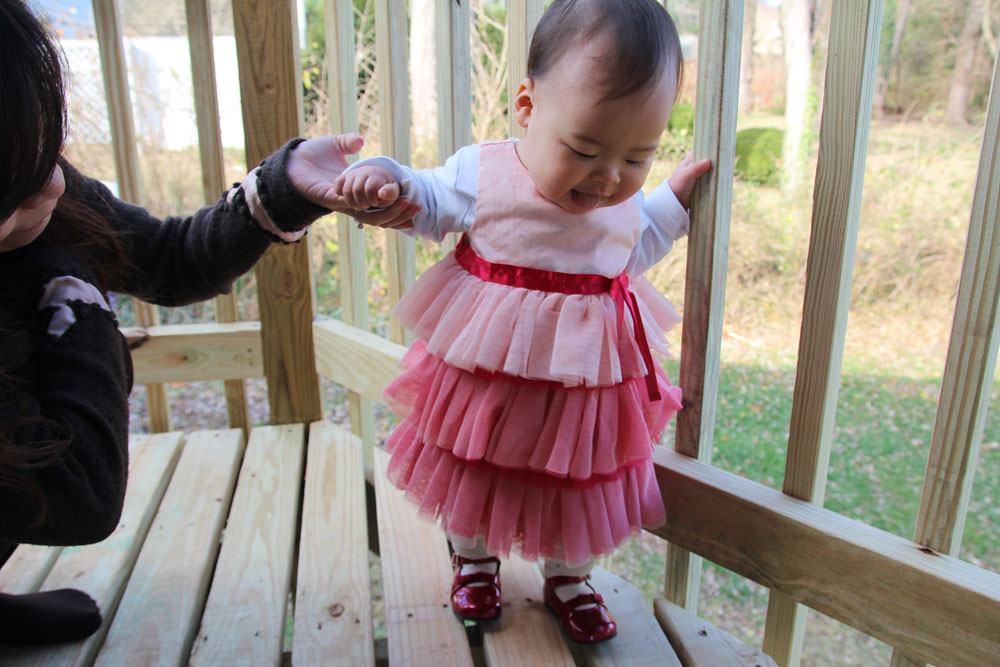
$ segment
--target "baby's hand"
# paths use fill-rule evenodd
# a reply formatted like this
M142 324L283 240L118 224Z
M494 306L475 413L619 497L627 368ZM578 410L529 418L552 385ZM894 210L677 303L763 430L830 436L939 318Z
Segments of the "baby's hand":
M696 163L693 159L693 152L689 152L679 165L675 169L668 182L673 192L682 206L687 210L690 206L690 200L694 185L697 179L708 171L711 166L710 159L704 159Z
M346 207L359 211L364 211L371 208L385 208L390 206L398 200L400 195L400 185L390 172L381 167L373 166L363 166L344 173L336 179L334 186Z

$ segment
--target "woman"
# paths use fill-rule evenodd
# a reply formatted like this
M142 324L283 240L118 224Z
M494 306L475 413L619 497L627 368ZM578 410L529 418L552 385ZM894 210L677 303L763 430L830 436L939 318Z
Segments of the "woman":
M168 307L186 304L225 292L275 242L295 242L313 220L333 210L344 210L331 185L347 164L344 155L359 151L363 141L356 135L293 140L272 155L215 204L185 218L156 219L142 208L118 200L99 182L84 176L62 157L66 115L61 54L52 36L21 0L0 0L0 197L0 567L19 543L71 545L101 541L115 529L121 512L127 473L127 398L132 385L131 360L104 293L121 291ZM0 593L0 643L53 643L80 639L94 632L102 622L96 603L82 591L60 590L17 596ZM390 210L360 216L372 224L407 213L404 200Z

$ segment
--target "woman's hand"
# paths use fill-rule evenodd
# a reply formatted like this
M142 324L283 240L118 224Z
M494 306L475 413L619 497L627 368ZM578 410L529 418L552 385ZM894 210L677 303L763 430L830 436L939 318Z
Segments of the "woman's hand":
M337 180L348 165L346 156L359 152L364 144L363 138L355 133L310 139L298 145L290 155L287 170L290 183L310 202L335 211L352 215L365 224L398 228L409 226L416 209L404 198L397 199L390 207L381 210L368 212L357 212L345 202L338 192Z

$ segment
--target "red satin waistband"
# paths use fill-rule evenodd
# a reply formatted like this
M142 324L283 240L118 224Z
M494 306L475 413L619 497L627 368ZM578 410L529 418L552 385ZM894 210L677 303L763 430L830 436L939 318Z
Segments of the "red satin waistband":
M455 260L471 274L485 281L516 287L568 294L593 294L610 293L614 299L619 317L619 326L624 322L624 313L626 309L630 312L640 353L647 369L645 377L648 395L653 402L661 399L653 370L653 361L636 297L628 288L628 279L624 272L614 279L598 274L572 274L490 262L477 255L468 242L467 236L463 235L455 249Z

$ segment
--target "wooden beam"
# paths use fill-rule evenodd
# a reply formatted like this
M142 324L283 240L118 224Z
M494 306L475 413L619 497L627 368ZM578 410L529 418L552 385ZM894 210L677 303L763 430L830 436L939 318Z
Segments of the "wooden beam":
M823 502L839 390L841 366L856 247L882 11L882 0L845 0L833 6L819 153L815 183L803 313L783 488L786 494L818 504ZM780 593L772 593L769 602L763 649L781 665L799 665L805 624L805 613Z
M653 601L656 617L662 626L684 667L775 667L775 661L758 649L745 644L726 632L664 599L660 598Z
M543 665L547 667L573 667L576 663L569 647L564 642L564 635L557 619L545 606L541 598L544 583L537 563L528 562L516 556L501 560L501 569L503 611L500 618L484 626L483 651L486 665L490 667L505 665Z
M147 328L125 328L123 332L132 352L136 382L183 382L263 377L260 322L237 322L228 324L211 323L180 325L164 325Z
M596 566L592 572L592 582L594 587L603 597L612 615L618 623L618 636L615 640L601 644L579 646L579 651L585 658L584 664L596 667L631 667L635 665L655 665L665 667L681 667L681 662L655 617L652 610L640 591L614 574Z
M438 527L416 518L414 505L386 479L389 454L380 449L375 452L375 487L377 498L379 541L383 574L386 623L390 665L434 665L438 667L471 667L473 662L462 621L452 614L449 602L452 572L447 541L444 534ZM416 554L422 555L420 559L410 557Z
M290 245L275 245L264 256L255 269L262 326L263 356L272 423L313 422L321 417L320 390L315 368L311 324L314 314L314 293L310 252L311 238L308 234L301 242ZM302 94L293 1L289 0L234 0L233 9L248 165L255 165L290 139L301 134Z
M370 399L382 402L381 394L386 385L402 371L398 365L405 351L404 347L381 337L334 320L324 320L314 323L314 338L316 342L317 369L320 374Z
M121 199L141 205L142 191L138 152L129 92L128 76L119 9L115 0L94 0L93 7L107 101L118 190ZM145 386L151 432L165 432L170 430L170 412L165 389L161 384ZM140 326L152 326L159 323L159 316L155 306L136 299L131 299L136 321Z
M196 118L198 133L204 199L206 203L215 202L226 188L224 155L221 138L210 7L208 0L185 0L185 4ZM224 382L229 427L242 429L245 437L249 436L250 419L244 380L228 380ZM215 300L215 314L217 322L234 322L239 320L238 308L235 293L219 295Z
M1000 197L1000 68L995 65L989 105L953 324L914 537L915 542L957 557L962 540L997 360L998 346L997 315L1000 304L1000 210L997 203ZM893 654L893 665L917 664L906 656Z
M658 448L654 455L657 477L667 512L667 526L652 532L748 578L931 663L942 665L990 665L1000 653L1000 575L930 550L912 542L664 448Z
M161 503L96 664L100 666L167 664L186 664L200 621L244 447L244 436L240 428L221 431L198 431L188 438L169 487Z
M303 424L253 428L245 454L201 624L190 658L190 665L280 664L287 606L293 567L305 437Z
M508 115L510 136L522 138L525 136L524 129L517 124L514 109L517 88L527 73L527 60L530 43L534 30L543 12L543 0L508 0L507 5L508 74Z
M358 126L357 90L355 60L354 7L352 0L325 0L326 40L330 64L329 89L331 115L331 131L335 133L357 132ZM369 325L366 249L364 231L359 229L351 216L338 214L336 218L339 253L338 257L342 318L348 324L367 330ZM352 432L363 438L365 463L372 465L372 451L375 445L374 407L369 399L349 390L348 395L348 408Z
M741 0L703 3L700 14L699 41L698 93L696 97L694 155L697 159L710 158L712 169L699 179L692 196L684 302L684 319L678 384L683 388L683 408L677 415L675 449L709 462L713 445L724 307L735 148L737 101L743 20L743 4ZM668 543L665 579L665 596L693 613L697 610L701 561L673 545Z
M454 0L435 0L436 21L435 31L437 95L438 162L443 162L460 148L472 143L472 86L471 82L472 60L470 40L471 2L461 3ZM456 234L450 234L442 241L440 249L442 256L453 250L456 244Z
M411 158L408 58L408 18L405 0L376 0L375 6L380 130L382 143L382 153L392 157L401 163L408 164ZM413 282L415 274L415 247L413 238L391 230L386 230L386 247L387 277L390 306L394 306ZM398 343L412 342L412 335L406 331L395 315L390 315L389 338Z
M292 653L296 664L354 667L375 664L368 554L365 484L361 440L327 420L310 424L308 453L300 534Z
M102 626L85 640L42 647L23 647L5 646L2 657L3 667L62 667L68 665L89 665L93 663L107 633L143 543L172 474L181 449L182 433L172 433L133 436L130 441L129 482L118 527L106 540L90 545L65 547L41 586L42 590L73 588L85 591L96 601L102 612Z

